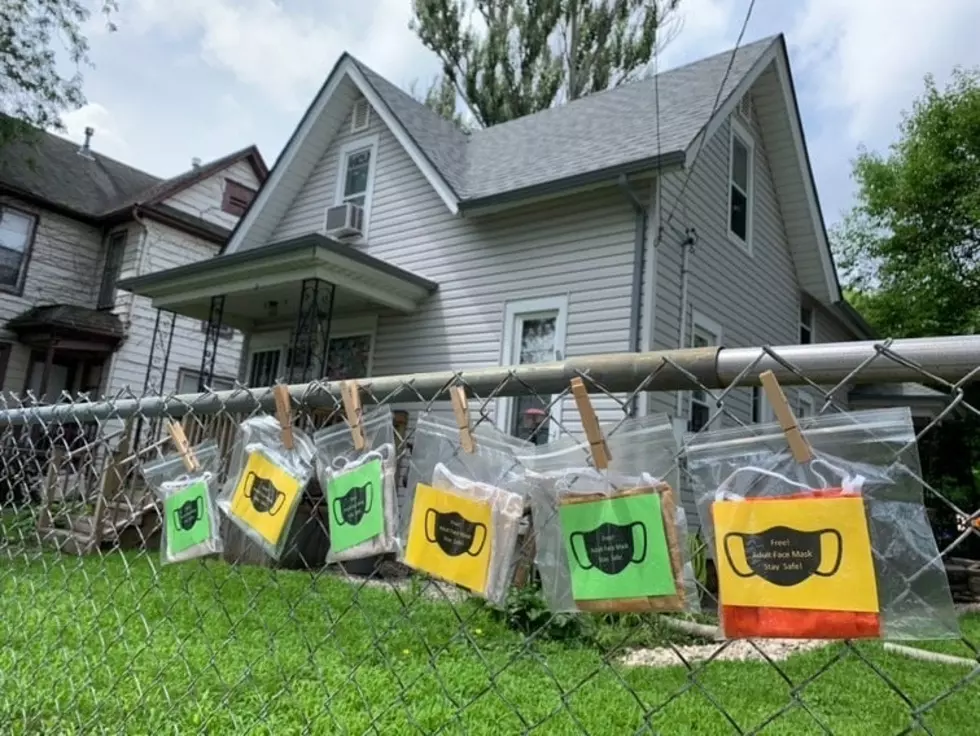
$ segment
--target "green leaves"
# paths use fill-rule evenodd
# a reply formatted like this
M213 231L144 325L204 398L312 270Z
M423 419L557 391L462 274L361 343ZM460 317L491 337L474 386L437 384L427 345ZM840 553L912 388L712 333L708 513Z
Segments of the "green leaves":
M641 76L653 54L663 22L678 5L680 0L478 0L471 6L463 0L413 0L414 15L410 25L424 45L436 54L442 63L443 76L430 91L437 90L436 99L426 102L452 120L456 113L454 94L451 108L448 104L448 90L455 90L478 125L486 127L546 109L554 105L622 84Z
M835 233L835 247L850 288L862 295L864 315L884 334L894 337L974 333L980 330L980 129L980 71L957 69L944 89L938 88L932 78L926 77L925 91L900 124L900 138L885 155L861 151L854 164L854 175L859 187L858 204Z
M67 109L75 109L84 104L81 73L63 77L57 68L54 43L63 44L72 62L79 67L88 63L88 44L80 28L90 16L90 3L79 0L4 0L0 5L0 114L0 147L9 142L29 137L34 129L62 128L60 113ZM107 18L117 9L116 0L102 0L100 6L110 29L115 30Z

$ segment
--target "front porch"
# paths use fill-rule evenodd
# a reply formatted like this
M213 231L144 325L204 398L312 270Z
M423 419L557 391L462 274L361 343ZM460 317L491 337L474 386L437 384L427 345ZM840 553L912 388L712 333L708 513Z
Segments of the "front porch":
M249 387L264 387L281 380L293 383L315 380L365 377L369 372L376 322L385 315L413 313L438 287L435 283L317 233L120 282L120 288L150 298L155 309L201 320L207 324L200 364L198 390L227 384L231 378ZM222 333L232 327L245 334L245 345L237 376L215 376L215 358ZM169 350L169 341L157 334L152 344ZM173 319L157 319L157 331L167 329ZM168 355L149 355L149 361L167 364Z

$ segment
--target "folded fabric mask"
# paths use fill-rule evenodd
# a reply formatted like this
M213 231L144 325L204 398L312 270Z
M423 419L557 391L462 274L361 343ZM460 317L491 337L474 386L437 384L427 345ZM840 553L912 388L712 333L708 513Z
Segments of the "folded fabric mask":
M718 503L751 505L751 509L723 509L727 512L738 512L741 519L774 519L789 511L788 518L810 520L840 514L840 525L818 524L821 528L802 531L787 525L777 525L749 534L718 527L720 508L713 508L716 555L722 556L732 575L721 574L721 624L726 638L788 638L843 639L878 638L881 634L881 617L878 608L870 539L860 493L862 478L842 483L840 487L810 489L780 475L758 468L742 468L774 477L801 489L784 495L744 498L720 491L716 497ZM788 600L794 595L786 591L800 587L812 578L824 579L823 585L838 575L833 584L841 591L842 608L859 597L861 610L828 610L796 605L751 605L752 590L772 590L771 599ZM827 505L828 499L852 499L853 503ZM860 591L846 590L856 580L864 581ZM801 593L800 601L809 600Z

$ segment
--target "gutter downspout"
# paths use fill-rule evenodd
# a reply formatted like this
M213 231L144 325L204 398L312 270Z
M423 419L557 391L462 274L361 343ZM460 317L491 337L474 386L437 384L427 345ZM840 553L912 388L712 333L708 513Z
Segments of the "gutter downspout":
M629 338L629 351L638 354L642 348L640 336L641 301L646 253L646 234L648 227L649 212L630 185L627 176L623 174L618 177L617 183L628 200L635 213L634 240L633 274L630 307ZM638 398L635 394L630 401L628 416L633 417L637 416Z
M687 228L685 232L685 239L681 242L682 254L680 273L680 308L678 332L678 349L684 349L691 346L687 344L688 332L687 319L689 295L690 264L690 256L697 241L697 231L693 228ZM682 416L683 394L679 392L677 398L677 416Z

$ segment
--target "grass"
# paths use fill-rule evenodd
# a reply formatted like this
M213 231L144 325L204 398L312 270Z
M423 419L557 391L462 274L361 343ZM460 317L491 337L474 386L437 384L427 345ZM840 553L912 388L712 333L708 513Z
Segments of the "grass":
M48 554L4 559L0 565L0 733L96 733L403 734L432 732L501 735L528 731L544 734L625 734L640 731L649 712L649 732L673 734L723 734L758 729L767 735L824 733L817 720L834 733L867 736L915 731L912 709L931 703L920 718L932 733L972 733L975 729L980 679L968 680L970 669L915 661L884 652L879 644L835 645L779 664L714 662L692 675L680 667L659 670L608 665L601 649L627 636L626 626L603 625L598 646L523 639L475 600L454 605L421 597L418 590L359 588L331 577L199 561L160 568L154 556L113 554L103 558L70 558ZM980 644L980 616L962 619L964 637ZM641 625L646 641L666 635L656 627ZM942 644L949 653L970 654L964 643Z

